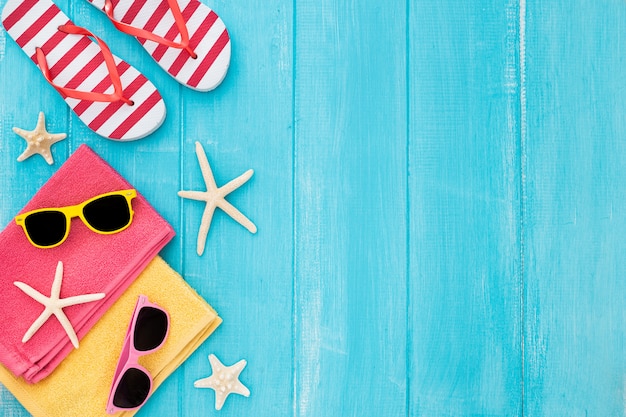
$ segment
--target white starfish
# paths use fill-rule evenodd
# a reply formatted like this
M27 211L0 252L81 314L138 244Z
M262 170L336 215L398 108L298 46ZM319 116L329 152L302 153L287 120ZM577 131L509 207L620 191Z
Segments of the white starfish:
M40 111L36 128L32 131L28 131L13 126L13 131L24 139L27 143L27 148L17 159L18 163L35 154L40 154L46 161L51 166L54 162L51 152L51 145L65 139L67 135L65 133L57 134L48 133L45 127L45 117L43 112Z
M238 379L240 374L247 364L246 360L242 360L231 366L227 367L223 365L215 355L210 354L209 359L213 372L211 376L194 382L194 387L199 388L210 388L214 390L216 394L216 402L215 409L220 411L226 399L232 392L249 398L250 393L249 389L242 384Z
M257 229L255 225L244 215L236 208L225 200L225 196L241 186L251 178L254 172L251 168L243 174L224 185L218 188L215 181L207 158L203 148L199 142L195 142L196 152L206 187L207 191L179 191L178 195L183 198L206 202L198 235L197 244L197 252L200 257L203 254L207 237L215 208L219 207L231 217L252 233L256 233Z
M51 315L55 315L67 334L75 348L79 347L77 336L69 320L63 311L63 308L74 305L95 301L104 298L105 293L87 294L60 299L60 292L63 274L63 264L60 260L57 266L54 280L52 285L50 297L46 297L25 283L16 281L14 284L25 293L35 300L45 306L44 310L27 331L21 342L26 343L48 319Z

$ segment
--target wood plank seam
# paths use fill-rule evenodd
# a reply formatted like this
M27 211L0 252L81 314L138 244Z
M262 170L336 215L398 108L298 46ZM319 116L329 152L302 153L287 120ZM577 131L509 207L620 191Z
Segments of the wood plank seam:
M521 399L520 404L522 417L525 415L525 357L526 301L525 290L526 286L525 267L525 243L526 209L526 148L527 126L526 89L526 0L519 0L519 26L518 30L519 54L519 87L520 145L520 182L519 186L520 198L519 226L520 242L520 318L521 324L520 328L521 360Z

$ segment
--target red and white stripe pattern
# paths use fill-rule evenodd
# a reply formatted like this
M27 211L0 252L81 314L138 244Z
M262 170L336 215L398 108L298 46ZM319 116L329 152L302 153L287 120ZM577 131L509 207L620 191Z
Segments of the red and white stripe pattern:
M173 47L169 47L144 39L138 39L158 64L179 82L197 91L209 91L217 87L225 77L230 62L231 46L228 32L222 20L208 7L197 0L177 0L186 24L190 41L189 46L199 56L194 60L187 51ZM166 39L176 42L181 40L180 32L169 6L167 0L112 0L114 18L128 25L146 30ZM87 0L103 12L105 0Z
M69 18L50 0L9 0L3 10L1 18L6 31L36 64L36 47L41 48L45 54L53 82L59 86L76 90L109 94L115 91L100 48L95 42L85 36L65 33L58 30L59 25L71 24ZM114 55L122 85L123 95L135 103L131 106L120 101L114 102L96 102L63 96L69 106L88 127L103 137L123 141L135 140L146 136L158 128L165 118L165 105L155 86L134 68Z

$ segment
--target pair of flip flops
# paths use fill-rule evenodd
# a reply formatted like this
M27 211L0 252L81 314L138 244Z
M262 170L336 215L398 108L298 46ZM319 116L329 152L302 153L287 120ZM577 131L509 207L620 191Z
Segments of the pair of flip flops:
M136 69L113 54L104 42L86 29L75 25L51 0L8 0L2 12L1 20L7 32L42 71L44 78L61 94L68 105L86 125L96 133L107 138L122 141L136 140L149 135L161 125L165 117L165 103L154 85ZM136 37L157 63L181 84L198 91L209 91L218 86L225 76L230 62L230 38L223 22L211 9L197 0L86 0L106 14L118 30Z

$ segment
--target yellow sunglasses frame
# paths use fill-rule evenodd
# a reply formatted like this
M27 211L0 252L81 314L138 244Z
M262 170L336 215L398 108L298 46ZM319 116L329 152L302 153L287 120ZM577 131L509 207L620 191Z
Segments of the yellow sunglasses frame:
M124 230L130 226L132 222L134 214L132 207L131 200L137 196L136 189L128 189L118 191L110 192L98 195L76 205L61 207L41 208L17 215L15 219L16 224L22 227L24 233L31 244L36 247L44 249L54 248L62 244L67 238L69 234L71 226L71 219L78 216L86 227L96 233L105 235L118 233ZM109 232L105 232L94 229L85 218L83 214L83 208L90 203L101 198L113 195L119 195L125 197L130 211L130 217L128 223L123 227L114 231ZM59 242L49 246L42 246L35 243L31 238L26 228L25 221L29 215L47 211L54 211L63 213L66 218L66 230L64 236Z

